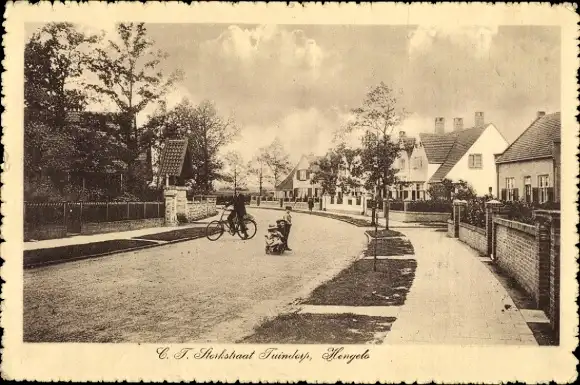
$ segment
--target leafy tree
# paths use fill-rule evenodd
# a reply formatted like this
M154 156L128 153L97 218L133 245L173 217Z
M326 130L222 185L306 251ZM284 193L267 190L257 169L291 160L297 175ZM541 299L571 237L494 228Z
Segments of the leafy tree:
M427 191L431 198L437 200L450 200L454 199L467 200L473 200L476 196L474 189L467 181L461 180L455 182L449 179L445 178L441 182L430 185Z
M278 136L272 143L265 148L264 158L264 162L270 170L273 184L276 188L280 182L281 177L286 174L291 170L291 166L288 153L285 150Z
M65 123L66 112L81 110L86 107L88 97L79 86L82 73L87 68L90 58L89 53L92 45L98 41L98 36L87 35L78 31L72 23L48 23L41 29L33 34L30 40L26 43L24 53L24 99L25 107L30 111L28 117L45 122L56 128L62 128Z
M138 157L150 140L150 135L146 134L137 126L136 117L141 112L151 103L158 101L179 78L180 73L176 72L165 78L157 68L162 60L166 58L166 54L152 49L153 43L147 37L147 33L144 23L119 23L116 30L120 43L109 40L106 48L97 48L92 52L93 58L90 63L90 68L98 78L98 82L87 84L88 88L92 90L103 100L112 101L117 108L119 129L115 133L115 138L123 144L124 148L121 158L127 165L129 174L128 186L134 189L144 182L137 175Z
M311 178L311 183L320 185L322 189L321 193L323 194L327 193L331 195L335 195L339 177L339 171L340 167L343 162L343 159L341 154L334 150L329 150L325 156L317 160L313 165L313 174Z
M69 123L66 117L69 112L83 110L86 106L88 98L79 86L81 75L87 67L89 57L87 53L93 43L97 43L98 37L82 34L70 23L49 23L33 34L24 47L24 157L25 199L63 199L67 180L66 171L74 168L81 153L79 142L83 140L85 132L79 131L78 126Z
M219 150L234 140L239 131L232 119L224 119L219 116L214 104L208 101L204 101L196 107L188 99L184 99L170 111L164 105L149 119L145 126L148 142L159 152L166 139L177 139L188 138L188 145L192 157L191 161L194 169L194 175L191 182L186 183L199 193L207 193L213 190L213 182L221 178L221 172L223 164L219 157Z
M398 107L396 98L392 89L382 82L367 93L361 107L353 109L354 119L347 127L347 131L363 130L364 134L362 138L362 152L361 156L363 169L367 175L365 187L370 190L377 186L382 196L386 196L389 186L397 182L396 173L393 165L398 156L399 146L391 140L391 135L394 128L400 124L404 116L404 112Z
M352 191L357 191L363 184L362 178L364 171L362 161L362 150L359 148L349 148L343 142L336 147L335 152L340 156L342 160L340 168L345 171L343 174L339 175L338 184L345 193L349 193Z

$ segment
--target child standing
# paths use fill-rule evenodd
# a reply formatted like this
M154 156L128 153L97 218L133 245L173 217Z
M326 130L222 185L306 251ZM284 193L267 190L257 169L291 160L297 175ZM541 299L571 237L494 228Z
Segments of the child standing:
M286 223L285 232L285 249L289 251L293 251L288 247L288 243L289 235L292 224L291 207L286 207L286 212L283 218L283 219Z

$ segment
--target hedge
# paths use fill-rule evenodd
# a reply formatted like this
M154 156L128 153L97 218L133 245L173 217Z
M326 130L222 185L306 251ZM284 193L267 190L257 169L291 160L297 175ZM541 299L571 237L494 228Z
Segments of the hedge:
M407 207L407 211L414 212L425 212L448 213L452 213L452 203L448 201L436 200L420 200L418 201L409 201Z

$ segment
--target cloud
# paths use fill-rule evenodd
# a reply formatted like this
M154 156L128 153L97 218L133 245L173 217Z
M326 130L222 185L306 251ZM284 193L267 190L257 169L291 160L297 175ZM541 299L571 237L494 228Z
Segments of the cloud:
M319 155L323 155L334 145L333 140L335 131L340 127L345 124L347 115L339 110L330 109L325 112L313 107L308 109L294 109L277 122L270 124L245 126L238 140L223 149L224 153L233 150L238 151L247 162L254 156L259 148L267 146L276 138L280 139L289 155L292 162L297 162L301 155L312 153Z
M211 55L216 55L222 58L244 66L271 64L275 62L279 66L293 69L300 68L305 69L313 74L319 74L319 70L324 57L323 51L313 39L309 39L301 30L289 30L280 28L274 25L264 25L251 29L245 29L232 25L216 39L205 42L202 46L202 50Z
M498 32L497 26L439 26L435 27L423 26L419 26L417 29L409 34L409 53L412 55L423 52L432 48L434 44L439 41L446 41L468 50L474 57L484 57L488 55L494 38Z

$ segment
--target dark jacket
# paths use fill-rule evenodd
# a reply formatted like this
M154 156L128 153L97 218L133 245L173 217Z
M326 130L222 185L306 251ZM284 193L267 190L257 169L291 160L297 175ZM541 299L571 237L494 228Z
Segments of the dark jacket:
M235 196L233 198L228 205L229 206L233 206L233 210L240 216L242 216L246 215L245 201L244 196L240 194L241 195Z

